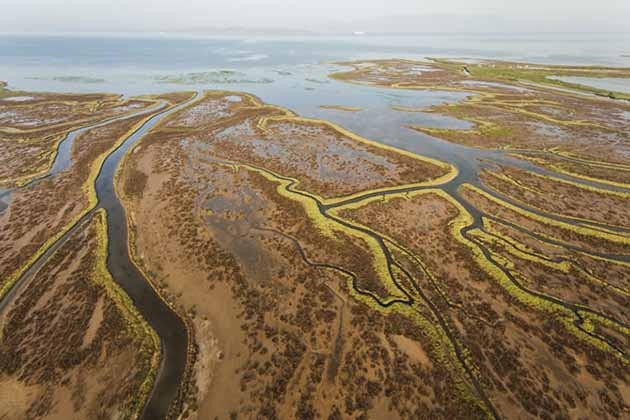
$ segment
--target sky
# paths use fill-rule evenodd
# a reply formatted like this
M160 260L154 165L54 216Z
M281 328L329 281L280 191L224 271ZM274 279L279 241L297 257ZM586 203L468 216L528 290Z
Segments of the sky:
M375 32L573 32L630 31L630 0L379 0L110 0L0 0L0 32L17 32L150 31L209 32L228 29L327 32L343 33L356 31Z

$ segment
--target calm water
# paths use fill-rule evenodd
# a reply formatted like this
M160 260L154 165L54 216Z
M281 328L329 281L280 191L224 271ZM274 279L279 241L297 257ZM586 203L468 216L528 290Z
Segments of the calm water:
M167 82L174 77L193 72L204 73L222 70L232 70L243 73L230 78L230 83L219 83L211 76L191 86L198 88L231 85L250 85L255 83L237 83L241 81L254 82L264 80L273 84L287 77L287 73L298 73L309 79L320 77L320 62L358 58L392 57L421 59L426 57L489 58L563 64L594 64L630 66L630 34L534 35L446 35L386 36L230 37L163 36L159 35L135 36L121 34L117 36L16 36L0 34L0 79L8 81L13 87L31 90L76 91L109 91L133 94L181 89L181 85Z
M111 92L129 95L181 90L219 89L251 92L267 102L287 107L304 116L328 119L371 139L450 162L460 167L469 166L477 151L441 141L405 128L409 124L437 127L467 128L466 122L434 114L398 112L390 108L396 105L419 108L462 99L466 94L461 92L413 91L374 88L338 82L327 78L329 72L341 69L330 61L364 58L403 58L448 57L472 60L484 58L558 64L630 66L630 34L534 35L444 35L401 36L217 37L147 35L137 36L120 34L116 36L22 36L0 35L0 80L6 80L11 88L32 91ZM319 108L322 105L344 105L361 107L362 111L354 113Z

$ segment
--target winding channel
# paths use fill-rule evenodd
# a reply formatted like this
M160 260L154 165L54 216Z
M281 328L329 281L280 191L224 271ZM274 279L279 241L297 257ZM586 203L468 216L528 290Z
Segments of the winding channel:
M0 189L0 213L5 210L8 206L11 194L16 191L28 188L46 179L54 176L68 169L72 162L72 149L75 139L82 134L91 130L105 126L112 123L152 113L165 107L166 103L162 102L149 107L138 112L108 118L94 124L78 128L68 132L59 143L53 162L47 173L30 180L24 184L18 187L6 189Z
M114 184L116 171L126 152L162 119L195 101L199 94L185 102L154 116L107 157L95 182L99 208L105 209L107 214L108 251L107 266L112 276L132 299L135 306L161 339L161 362L153 388L142 414L142 417L147 419L166 418L172 402L176 400L186 367L188 352L188 330L182 318L165 302L131 260L128 245L128 227L124 208L115 191Z
M8 201L12 193L21 190L27 189L48 178L55 176L69 168L72 162L71 158L74 141L79 135L94 129L105 126L109 124L143 115L152 113L164 108L166 103L162 102L139 112L115 117L103 120L92 125L80 127L67 133L63 140L59 143L53 163L47 173L37 177L18 187L0 190L0 214L8 205ZM70 236L91 217L95 209L90 209L89 213L85 215L78 221L56 241L23 273L15 284L0 301L0 315L5 309L28 283L31 278L66 241L69 236ZM2 201L6 199L6 204Z
M95 181L97 205L82 217L42 254L24 273L0 302L0 315L55 252L67 241L70 236L91 219L95 211L101 208L106 210L108 242L107 268L116 282L128 294L143 317L159 336L161 344L161 361L153 387L141 416L147 419L166 418L172 403L177 399L180 385L186 370L188 351L188 331L184 322L160 296L131 260L128 247L128 227L124 208L115 192L114 184L116 171L125 153L149 131L164 118L195 101L199 94L185 102L154 115L128 137L114 150L107 156ZM70 163L69 155L72 141L79 133L118 120L114 119L92 126L82 128L67 137L69 145L59 149L60 161L66 165ZM157 107L163 108L165 103ZM117 119L130 118L126 116Z

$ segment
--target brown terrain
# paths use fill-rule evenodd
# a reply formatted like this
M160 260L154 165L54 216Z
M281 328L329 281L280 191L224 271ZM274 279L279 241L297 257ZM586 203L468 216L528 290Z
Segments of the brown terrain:
M546 66L499 62L378 60L343 64L351 69L331 76L339 81L400 89L460 91L470 93L462 101L421 110L399 109L395 112L434 112L472 122L474 127L463 130L414 127L426 142L438 138L472 153L461 174L456 156L444 156L444 162L386 146L325 121L304 118L245 93L208 91L161 121L128 151L116 175L116 193L127 211L129 256L160 295L183 320L192 344L179 394L184 403L169 412L172 418L482 419L616 419L630 416L629 306L630 302L630 192L627 174L630 169L630 106L622 94L554 81L549 74L627 78L628 69ZM99 210L58 249L0 312L0 418L139 418L160 370L159 339L106 270L105 214ZM149 113L88 130L75 141L69 170L14 191L7 208L0 215L0 287L29 266L51 239L94 205L93 183L103 158ZM182 103L190 94L129 99L135 101ZM34 103L22 120L45 110ZM29 176L48 167L39 159ZM46 153L56 151L52 139Z
M68 242L58 250L32 279L32 285L0 313L0 419L51 418L61 419L80 418L123 418L136 416L144 405L143 394L139 392L150 374L157 355L157 337L147 336L138 333L147 327L124 293L116 287L105 269L104 218L102 213L97 213L94 217L74 233Z
M102 94L84 94L80 95L62 94L4 94L0 91L0 162L0 187L7 188L22 184L46 172L54 159L57 146L69 131L104 120L142 110L150 106L155 101L134 99L128 100L116 95Z
M90 217L91 222L83 222L30 279L27 286L13 298L4 297L8 290L43 251L96 205L94 182L104 159L144 122L158 111L158 105L164 100L164 106L175 104L191 98L190 92L147 97L129 102L142 104L142 108L132 107L124 113L117 111L123 118L83 132L73 141L68 168L54 176L37 179L10 192L8 206L0 209L0 297L12 300L0 303L0 346L2 350L0 372L0 419L35 418L134 418L140 415L152 385L159 356L159 340L146 324L125 293L115 285L105 267L105 218L100 212ZM87 127L102 120L98 113L88 114L90 118L82 123ZM140 111L153 105L156 110L136 115ZM51 94L46 100L55 100Z
M298 118L274 108L248 103L249 98L230 93L212 93L202 102L178 114L144 138L125 164L119 186L133 226L133 244L137 258L163 290L192 317L199 349L186 413L202 418L225 417L373 418L574 417L585 414L611 419L627 411L627 362L623 354L627 332L628 281L607 279L609 273L627 274L627 266L590 255L587 251L627 254L628 241L624 235L602 236L594 227L583 231L568 224L522 214L462 187L461 196L483 212L540 234L533 238L485 219L483 228L461 233L470 217L458 201L426 182L427 176L396 177L406 163L404 152L385 177L393 183L378 184L382 170L373 166L372 152L357 170L360 176L328 168L343 160L346 147L362 147L358 139L327 135L330 125ZM498 171L484 170L481 179L488 189L544 212L616 226L628 226L623 209L628 198L506 167ZM559 198L567 196L602 206L565 211ZM549 245L545 238L585 248L586 252ZM328 141L326 158L319 158L318 143ZM361 199L375 190L383 192L383 198ZM401 186L418 189L414 192L399 191Z
M0 278L4 279L12 276L52 237L60 233L95 205L95 197L93 184L104 158L139 126L153 114L148 113L111 122L105 125L91 129L77 136L72 146L71 161L68 169L51 178L46 178L32 184L27 188L17 189L11 193L11 204L0 215ZM156 104L158 99L180 102L189 97L189 95L170 95L153 99Z
M412 321L392 312L380 313L353 299L351 291L356 286L377 303L405 295L387 283L370 253L371 238L330 221L309 218L314 200L298 193L277 194L282 179L247 164L227 162L234 155L245 161L243 152L213 154L214 142L225 143L221 133L215 138L205 136L203 140L182 142L180 133L171 129L180 120L191 121L195 106L151 133L131 154L121 178L121 189L133 223L136 252L147 271L192 314L199 344L194 402L200 418L225 417L233 414L246 417L313 417L358 416L368 414L413 416L423 412L462 414L480 409L464 400L446 409L455 381L442 366L434 366L427 355L428 337L416 330ZM435 378L437 391L428 386L426 378ZM272 158L268 163L254 156L255 161L277 166ZM403 397L413 391L414 399ZM326 232L325 224L330 224L331 233ZM314 174L324 172L315 166ZM228 126L230 136L235 130Z
M71 167L57 176L43 180L29 188L15 191L11 196L11 205L0 216L0 275L4 278L23 265L28 258L52 236L94 205L90 198L94 175L100 166L100 160L136 125L148 116L144 115L120 121L90 130L79 136L73 146Z

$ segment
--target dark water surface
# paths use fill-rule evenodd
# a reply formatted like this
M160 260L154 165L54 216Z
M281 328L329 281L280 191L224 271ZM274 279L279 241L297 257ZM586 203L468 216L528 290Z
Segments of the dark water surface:
M88 221L93 216L95 209L104 208L107 214L108 248L107 266L114 279L132 299L136 307L144 318L160 337L162 354L161 363L153 391L144 410L143 417L149 419L165 418L170 405L177 395L186 366L188 337L186 328L182 320L160 297L131 261L128 250L128 229L124 209L114 191L115 173L124 154L145 134L163 118L182 106L156 114L130 136L113 152L106 159L95 183L98 202L96 208L85 215L38 258L21 277L15 285L0 302L0 315L4 311L23 288L27 287L33 277L56 251L65 244L69 237ZM55 161L70 164L70 148L59 149L60 157ZM60 163L49 176L55 176L63 165Z
M105 209L107 214L108 250L107 267L115 280L133 300L135 305L145 319L160 337L162 353L161 365L152 393L144 411L144 417L148 419L165 418L171 403L176 397L186 367L188 338L185 323L161 298L150 284L131 261L128 246L128 228L124 209L114 190L115 173L125 153L163 118L183 106L183 105L153 117L131 136L115 151L107 157L96 180L96 190L99 203L97 207Z

